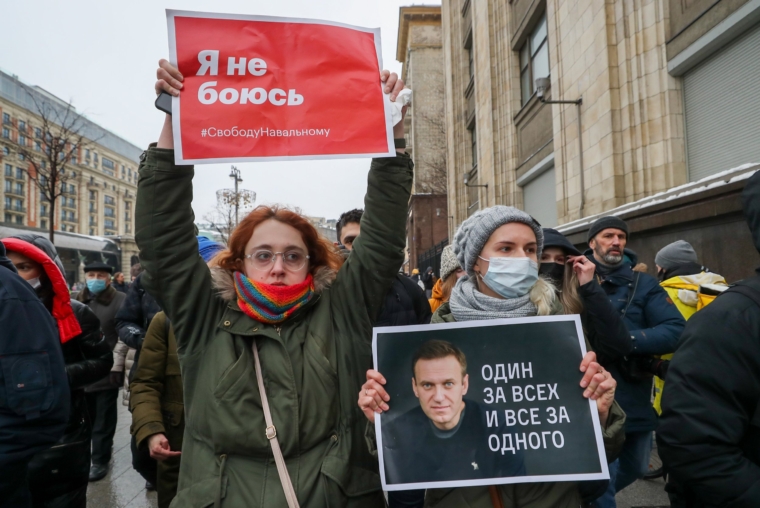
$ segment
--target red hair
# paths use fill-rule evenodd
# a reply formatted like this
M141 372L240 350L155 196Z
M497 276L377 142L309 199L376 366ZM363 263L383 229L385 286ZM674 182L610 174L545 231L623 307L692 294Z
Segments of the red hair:
M246 253L245 248L256 227L265 221L272 219L290 226L299 231L308 251L310 272L314 276L319 268L326 267L336 271L342 266L343 259L332 243L319 235L315 227L305 218L292 210L276 205L271 207L262 205L257 207L244 218L233 231L230 236L227 248L214 257L213 264L230 271L239 270Z

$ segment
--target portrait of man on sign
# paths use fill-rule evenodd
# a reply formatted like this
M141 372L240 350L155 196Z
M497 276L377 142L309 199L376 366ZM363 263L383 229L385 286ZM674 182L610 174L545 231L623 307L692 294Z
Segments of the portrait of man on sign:
M382 443L385 460L385 475L388 484L417 483L522 476L526 474L522 454L492 452L486 445L490 434L501 435L511 429L503 425L498 428L488 428L486 406L466 397L469 386L466 357L459 348L448 342L440 340L428 340L416 350L411 363L412 389L420 404L382 426Z

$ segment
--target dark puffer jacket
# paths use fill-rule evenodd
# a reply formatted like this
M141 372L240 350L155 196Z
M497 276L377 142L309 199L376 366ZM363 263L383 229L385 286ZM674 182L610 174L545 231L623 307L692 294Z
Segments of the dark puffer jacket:
M669 368L662 400L663 411L657 433L659 452L674 484L668 488L674 490L686 506L698 508L719 507L750 508L760 504L760 306L737 288L725 291L709 305L690 318ZM757 248L760 252L760 173L756 173L747 183L742 197L745 215ZM739 283L760 294L760 268L758 274Z
M69 418L70 396L58 331L55 322L39 300L31 286L16 273L16 269L6 256L4 244L0 241L0 328L2 332L0 343L0 501L1 506L5 501L11 506L24 503L23 498L28 496L23 480L28 460L37 452L50 447L61 437ZM36 368L22 368L30 365Z
M432 312L429 303L420 287L410 279L402 274L398 274L394 280L393 284L386 296L383 308L374 324L375 327L426 324L430 323Z
M54 246L45 238L33 235L24 235L13 238L32 245L38 249L18 250L22 254L43 265L46 274L41 279L42 285L36 292L47 309L57 320L59 331L65 324L56 314L60 314L61 305L68 301L81 331L77 335L66 339L61 345L70 392L71 405L69 419L64 434L52 448L37 453L32 459L28 468L29 489L36 503L52 499L87 485L90 465L91 422L85 396L84 387L108 375L113 363L113 357L110 349L103 339L99 320L89 307L69 297L60 262ZM8 250L15 249L6 243ZM57 268L51 264L50 260L54 261Z
M628 259L618 268L607 274L602 274L605 268L596 261L590 249L584 254L597 265L600 284L616 311L621 313L626 327L631 337L633 346L632 355L658 355L672 353L675 349L685 325L685 320L665 291L653 277L647 274L632 271L638 260L636 254L626 249L625 254ZM653 431L657 425L657 418L651 402L652 379L632 382L626 380L621 373L618 365L612 365L609 369L618 384L616 394L616 399L627 415L626 433Z

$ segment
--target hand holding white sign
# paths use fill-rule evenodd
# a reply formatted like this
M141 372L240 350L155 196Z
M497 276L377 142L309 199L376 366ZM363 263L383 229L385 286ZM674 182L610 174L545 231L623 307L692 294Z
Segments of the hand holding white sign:
M184 79L178 68L165 59L161 59L156 74L157 80L154 86L156 94L165 92L178 97L183 86L182 82ZM395 101L399 94L404 88L404 82L398 75L387 70L383 70L380 75L380 81L385 84L384 93L390 94L390 100ZM157 145L158 148L174 148L174 142L171 119L168 114L165 123ZM404 138L404 118L393 127L393 132L394 138ZM402 110L404 117L408 107L405 106ZM405 149L397 149L397 153L404 153Z
M597 362L595 352L588 352L584 357L580 366L580 370L584 375L580 383L581 388L585 388L583 397L596 401L601 425L606 428L609 410L614 401L614 396L617 383L613 377ZM390 398L383 385L387 384L385 379L377 370L369 369L366 374L367 381L363 384L359 395L358 404L369 421L374 423L375 414L380 414L389 409L388 403Z

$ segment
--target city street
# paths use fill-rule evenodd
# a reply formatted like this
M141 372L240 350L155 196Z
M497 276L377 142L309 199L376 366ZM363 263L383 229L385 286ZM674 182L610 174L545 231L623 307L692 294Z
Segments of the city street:
M130 438L129 429L131 422L131 415L126 406L121 405L121 396L119 402L119 417L114 443L114 451L111 471L103 480L89 484L88 492L88 508L157 508L156 491L150 492L145 491L145 482L131 466ZM653 508L670 506L664 488L664 481L660 479L652 481L639 481L617 494L617 508Z
M157 496L155 491L149 492L145 490L145 481L132 467L131 461L130 438L129 428L131 423L131 416L127 407L121 404L121 391L118 400L118 422L114 442L114 449L111 470L105 478L97 482L90 483L88 489L88 507L93 508L157 508Z

